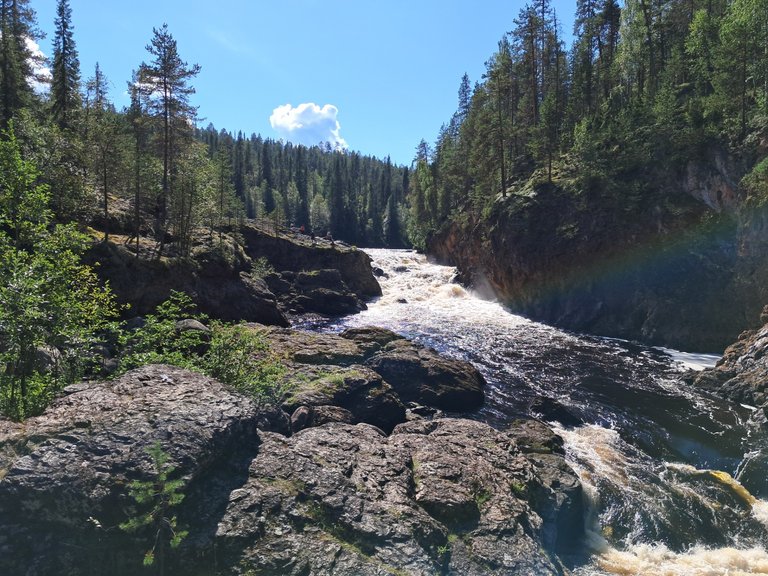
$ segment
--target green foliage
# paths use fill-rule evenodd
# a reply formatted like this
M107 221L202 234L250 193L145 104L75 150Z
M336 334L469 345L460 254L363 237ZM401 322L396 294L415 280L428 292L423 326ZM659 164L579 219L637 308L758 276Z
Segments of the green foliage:
M763 207L768 205L768 158L765 158L755 166L752 171L743 178L742 184L748 191L750 201L757 207Z
M212 327L212 336L210 346L201 360L201 367L205 373L233 387L239 391L252 397L263 404L278 404L287 392L283 378L286 367L270 356L267 343L261 335L241 325L230 325L216 322Z
M47 187L36 184L38 173L34 165L22 159L12 127L0 143L0 412L18 420L42 411L61 387L73 381L83 373L92 346L98 343L100 334L108 328L117 311L113 297L108 289L100 285L92 269L80 263L80 256L89 240L72 225L51 225ZM41 355L49 355L50 363L39 361Z
M286 368L270 355L268 346L262 335L244 326L217 322L211 322L209 337L199 330L179 331L176 323L183 319L207 320L203 315L196 314L194 304L187 294L174 291L168 300L158 306L155 314L147 315L143 326L130 331L122 331L120 341L121 353L117 374L149 363L162 363L174 365L209 375L264 404L278 404L287 392L283 377Z
M267 258L262 256L258 258L252 262L251 277L260 279L266 276L275 272L274 268L269 262Z
M136 480L130 483L128 491L137 506L127 520L118 526L123 530L130 533L146 533L152 546L144 553L143 566L152 566L157 555L164 556L166 545L175 550L185 538L189 531L179 528L177 517L171 511L182 502L185 496L182 491L185 483L183 479L171 479L175 470L174 466L168 464L169 456L157 442L145 450L152 460L153 474L150 480Z
M120 358L118 374L140 366L153 363L164 363L192 369L197 368L196 351L203 345L203 335L198 331L177 331L176 326L177 321L195 316L193 302L186 293L172 291L169 299L158 306L155 314L146 315L144 326L121 334L121 345L122 353Z

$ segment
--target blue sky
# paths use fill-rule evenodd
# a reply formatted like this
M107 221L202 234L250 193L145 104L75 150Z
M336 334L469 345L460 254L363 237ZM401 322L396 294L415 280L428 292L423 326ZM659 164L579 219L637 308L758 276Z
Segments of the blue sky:
M109 0L70 0L83 78L91 77L97 60L112 85L112 100L120 107L127 103L125 87L133 69L150 57L145 49L152 36L152 28L167 23L184 61L202 65L192 102L199 107L202 127L211 122L218 128L275 138L286 137L289 122L317 121L308 139L331 129L349 148L382 158L390 155L395 163L410 164L420 139L433 142L442 123L447 122L455 110L460 77L467 71L472 82L480 79L487 61L503 34L513 28L522 0L391 0L383 3L366 0L132 0L128 3ZM50 56L56 0L32 0L40 27L48 36L39 43L44 53ZM575 0L554 0L564 33L571 34ZM277 132L269 121L275 110L282 106L272 119L283 131Z

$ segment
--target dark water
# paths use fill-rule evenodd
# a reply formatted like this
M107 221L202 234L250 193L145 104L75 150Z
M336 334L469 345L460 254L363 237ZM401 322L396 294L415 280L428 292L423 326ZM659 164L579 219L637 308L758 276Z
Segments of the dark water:
M471 361L481 370L489 383L484 408L468 416L502 428L514 418L531 415L548 421L565 440L569 462L579 474L592 503L585 551L594 554L587 564L576 569L577 574L632 574L707 575L768 574L768 469L765 465L768 443L765 433L750 423L751 408L726 403L692 390L676 379L682 371L714 364L716 357L664 350L616 340L569 334L509 313L496 303L480 300L452 282L453 269L428 263L422 256L406 251L370 250L376 264L388 274L381 281L384 295L363 313L311 328L335 332L351 326L380 325L433 347L446 354Z

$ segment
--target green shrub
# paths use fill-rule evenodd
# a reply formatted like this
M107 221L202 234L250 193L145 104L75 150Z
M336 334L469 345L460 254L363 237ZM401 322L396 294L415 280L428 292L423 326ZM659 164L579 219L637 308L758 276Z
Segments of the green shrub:
M131 331L124 332L121 338L122 351L117 374L121 374L133 368L152 363L170 364L206 374L252 397L262 404L278 404L286 391L283 382L284 366L269 355L268 346L262 335L244 326L216 321L211 323L210 341L206 343L204 334L198 331L178 331L175 326L178 320L192 318L206 322L206 317L195 313L195 307L190 297L184 293L172 292L171 297L158 307L156 313L146 316L144 326Z
M274 268L269 262L267 258L262 256L252 262L251 272L250 273L252 278L257 279L261 279L270 274L275 272Z
M177 321L188 318L205 319L203 316L195 314L195 305L186 293L172 291L169 299L158 306L156 313L145 316L145 323L142 327L121 333L120 344L122 351L120 355L118 374L143 365L155 363L163 363L193 369L197 366L196 351L203 345L203 335L197 331L187 331L179 332L176 328Z
M261 335L241 325L234 325L222 323L214 323L212 327L212 336L209 348L201 360L201 368L207 374L264 404L278 404L287 391L283 382L285 367L276 360L270 357L267 343Z
M81 262L80 258L89 240L72 225L53 225L49 204L50 195L47 186L38 184L39 174L35 166L22 158L12 127L0 138L0 413L19 420L43 411L60 388L82 376L89 353L118 312L110 290L101 285L92 269ZM52 366L39 362L40 350L54 350L58 356Z

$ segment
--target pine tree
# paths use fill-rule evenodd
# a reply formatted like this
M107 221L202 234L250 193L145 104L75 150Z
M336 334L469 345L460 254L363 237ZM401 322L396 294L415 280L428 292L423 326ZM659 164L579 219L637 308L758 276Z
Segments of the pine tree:
M163 164L162 181L162 189L155 207L155 219L156 233L159 239L158 257L162 255L168 216L168 207L172 194L177 160L181 149L192 134L191 126L197 110L189 102L189 98L196 91L189 83L200 71L200 65L189 65L181 59L178 53L176 41L168 30L167 23L159 29L153 29L153 37L146 49L153 58L152 63L142 63L139 68L138 88L148 100L150 113L157 121L160 129L159 146Z
M328 179L329 185L328 200L330 232L336 238L341 237L346 227L346 223L344 219L345 209L345 200L346 192L342 154L337 152L333 154L334 159Z
M41 37L37 29L35 12L29 5L29 0L0 0L0 123L4 128L20 109L30 106L35 99L33 90L29 82L33 75L33 57L27 45L27 40L35 40Z
M88 167L88 176L96 190L100 190L103 207L104 229L104 241L109 239L110 208L110 198L124 172L125 156L125 129L124 118L116 112L107 95L107 81L97 62L94 75L86 84L85 133Z
M296 159L296 185L298 196L298 201L296 209L296 225L310 227L308 177L304 146L299 145L297 148Z

